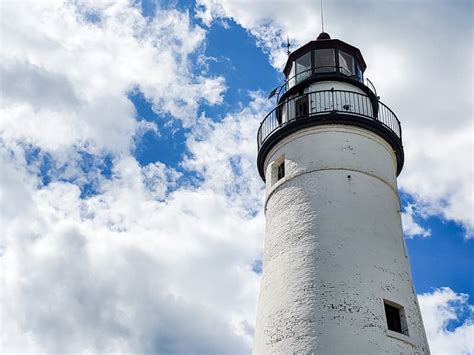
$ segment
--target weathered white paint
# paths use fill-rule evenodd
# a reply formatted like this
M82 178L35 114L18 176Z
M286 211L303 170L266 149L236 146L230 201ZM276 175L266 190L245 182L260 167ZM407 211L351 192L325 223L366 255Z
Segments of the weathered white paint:
M399 199L396 180L396 159L390 146L376 134L356 127L337 125L326 125L301 130L287 137L277 144L267 156L265 167L267 185L266 218L266 234L262 278L254 347L254 354L288 354L292 353L311 354L340 354L344 353L381 354L428 354L429 350L415 293L412 284L410 269L402 232ZM409 336L388 331L383 304L384 298L405 307ZM286 177L272 184L272 163L284 156Z

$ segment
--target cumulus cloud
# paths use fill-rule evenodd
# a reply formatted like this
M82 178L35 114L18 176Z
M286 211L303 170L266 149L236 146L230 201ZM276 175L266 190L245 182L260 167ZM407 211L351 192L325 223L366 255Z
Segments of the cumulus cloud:
M174 10L158 11L153 18L144 18L137 7L124 2L85 2L70 3L42 2L5 2L1 3L2 19L0 31L2 43L0 48L2 85L1 116L0 130L6 143L20 140L46 150L59 150L64 147L77 146L87 147L89 151L111 150L126 153L131 145L134 132L142 130L143 124L136 121L134 107L126 94L139 89L152 104L155 112L170 114L189 126L194 119L199 103L220 104L225 86L223 77L205 77L193 74L193 68L189 56L204 49L205 30L191 24L188 14ZM91 13L97 20L91 21Z
M409 205L405 207L405 211L401 213L402 222L404 234L406 237L411 238L416 237L414 236L429 237L431 234L431 230L424 228L417 223L414 218L417 214L413 205L409 203Z
M472 2L467 0L450 3L440 1L430 2L421 1L413 2L409 6L404 2L384 2L367 0L362 2L335 1L325 2L325 29L334 38L339 38L360 48L368 64L366 75L374 82L381 99L391 107L401 120L403 129L406 163L399 180L401 189L414 196L418 209L423 209L426 215L435 214L459 223L464 227L466 237L474 236L474 194L471 183L474 179L472 83L473 71L472 63L473 35L471 22ZM259 44L266 50L273 65L280 71L286 60L284 45L288 33L295 49L316 37L320 31L319 2L311 1L286 2L260 1L251 5L249 1L212 0L199 0L196 5L198 16L208 25L219 19L232 19L253 34Z
M432 292L418 295L420 307L432 355L433 354L465 354L469 355L474 354L474 344L471 339L474 339L474 306L470 304L468 295L455 292L448 287L443 287Z
M260 122L265 113L269 110L271 104L261 92L250 93L252 100L249 105L237 113L230 113L221 121L217 123L206 117L201 117L193 135L189 136L187 141L188 153L182 164L185 168L198 172L204 178L203 186L211 188L232 198L237 197L236 202L240 203L242 208L252 214L257 212L262 206L264 195L262 191L262 182L256 171L256 134Z
M50 353L117 352L150 353L244 353L250 350L260 276L251 269L261 254L263 218L259 207L262 183L247 184L243 174L255 175L255 133L266 102L256 93L250 107L235 112L218 124L205 117L196 120L199 103L220 104L225 87L224 78L199 75L189 56L202 55L206 31L191 24L187 12L159 9L152 18L144 18L137 7L126 2L5 2L1 4L1 67L2 83L0 132L1 256L1 348L4 353L46 352ZM136 136L147 130L159 130L155 123L136 121L134 107L127 96L140 89L157 114L169 114L189 128L188 139L189 153L183 166L198 177L195 181L182 182L183 175L159 162L142 166L130 155ZM259 190L251 200L247 195L249 188ZM92 192L84 197L84 189L91 184Z
M78 187L67 183L53 183L43 189L30 191L30 204L22 203L22 213L3 221L2 228L5 232L3 263L8 267L3 279L2 308L3 350L10 352L40 351L65 353L88 351L152 352L179 353L195 351L209 353L233 351L244 352L248 350L251 334L241 333L241 329L252 328L258 282L258 276L250 269L258 254L258 236L262 227L258 220L245 217L224 197L210 190L176 190L166 203L157 202L141 181L140 170L133 161L118 163L117 182L110 183L105 193L87 200L80 199Z
M209 353L248 352L251 344L259 277L251 268L260 257L264 216L248 214L248 205L259 201L242 202L248 191L243 188L229 188L240 173L231 169L238 148L255 134L252 129L241 139L227 140L223 151L222 139L246 123L254 128L260 116L262 98L255 98L255 108L236 113L219 124L207 129L209 148L216 147L210 156L218 156L223 175L213 179L202 172L205 183L198 187L184 186L169 191L164 189L175 184L180 175L158 163L141 167L133 157L116 158L111 178L101 180L101 192L86 199L80 197L80 187L69 182L55 181L43 187L34 172L29 172L22 155L2 150L2 195L13 204L2 205L1 227L3 232L2 261L6 268L2 278L2 348L7 352L144 352L177 353L196 352ZM206 163L208 151L195 147L187 161L189 168ZM244 170L254 162L249 149L240 156L238 165ZM193 130L189 139L196 144L201 133ZM207 162L210 168L215 162Z

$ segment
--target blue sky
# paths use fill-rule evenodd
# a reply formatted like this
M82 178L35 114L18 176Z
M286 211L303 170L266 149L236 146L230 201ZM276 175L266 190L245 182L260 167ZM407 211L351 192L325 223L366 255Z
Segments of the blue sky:
M237 107L248 105L251 99L249 92L256 91L262 91L266 94L281 83L282 74L270 65L267 55L256 45L255 40L247 31L231 20L226 20L225 26L219 24L209 28L204 55L210 58L207 64L207 71L209 76L224 76L226 81L226 90L223 96L223 103L217 106L199 105L199 112L204 113L215 121L220 121L229 112L233 112ZM136 147L135 156L141 164L159 161L178 169L183 156L186 152L185 138L186 130L171 117L158 115L154 113L150 103L144 97L141 92L131 93L130 98L136 109L138 118L142 118L157 123L159 127L159 134L148 133L143 136Z
M251 99L248 92L260 90L267 93L282 83L282 73L270 65L267 54L258 47L255 38L247 31L231 19L226 19L225 24L217 23L210 27L207 36L205 55L214 58L208 65L208 74L212 76L225 76L227 87L222 105L211 107L202 104L199 109L214 120L220 121L228 112L232 112L240 105L247 106ZM459 273L459 269L468 270L472 267L472 258L474 254L474 241L465 239L465 230L459 224L434 216L425 219L417 218L417 223L431 232L430 238L408 238L407 241L416 289L420 293L430 292L434 289L449 285L459 292L474 295L474 284L471 272ZM159 161L178 169L182 158L186 153L185 136L187 131L178 125L166 125L167 118L154 114L148 102L139 94L131 97L137 111L138 116L158 122L160 128L159 135L148 133L137 146L135 156L141 164ZM413 202L413 198L408 194L401 194L401 201L403 206ZM371 59L366 57L369 67ZM186 3L177 6L186 7ZM183 169L184 174L190 173Z
M437 288L448 285L460 292L472 295L474 291L474 286L472 280L472 273L469 272L472 267L472 256L474 252L472 242L464 239L464 231L459 226L452 222L442 220L436 217L431 217L421 222L424 227L431 229L431 236L427 238L419 238L407 239L407 242L414 280L417 292L421 293L430 292L433 288ZM460 270L468 270L468 272L460 272Z
M216 107L203 106L199 109L215 120L220 120L227 112L232 111L239 105L246 105L250 102L249 91L261 90L266 93L282 83L282 73L270 65L267 54L259 47L251 34L231 19L226 19L225 23L216 23L208 29L205 55L213 58L208 65L208 73L212 76L225 76L227 89L224 95L224 104ZM434 216L425 219L417 218L416 222L425 229L431 231L430 238L407 238L407 243L415 286L418 293L428 293L434 290L448 285L458 292L467 294L471 297L474 293L474 283L472 274L474 250L474 242L465 239L465 230L459 224ZM183 143L185 132L184 128L163 125L165 119L153 114L149 104L141 97L133 96L132 100L140 117L149 117L162 122L159 136L153 135L145 136L137 148L136 157L140 163L146 164L157 160L179 169L179 164L187 149ZM401 201L403 206L413 202L413 198L408 194L401 194ZM460 321L469 314L463 314ZM258 265L254 270L261 271ZM186 3L177 6L186 7ZM369 65L371 58L367 58ZM190 173L184 170L185 175ZM467 272L459 272L460 269Z
M85 2L3 3L1 7L1 80L0 157L4 169L0 176L2 238L0 244L2 272L2 345L4 352L160 352L245 353L251 348L260 277L264 229L262 205L265 190L256 170L256 133L259 123L275 102L266 99L270 90L281 84L287 33L296 48L319 35L319 6L303 0L297 9L289 2L198 1ZM472 63L459 66L460 59L472 56L471 2L417 1L409 8L404 2L336 1L326 4L327 32L361 49L368 66L367 72L383 101L396 112L404 127L405 167L399 179L405 235L415 285L433 353L474 353L468 339L474 335L474 296L473 261L474 253L472 111ZM439 91L439 63L453 68ZM372 16L351 16L364 7ZM447 123L446 115L458 118ZM439 41L426 41L435 34Z

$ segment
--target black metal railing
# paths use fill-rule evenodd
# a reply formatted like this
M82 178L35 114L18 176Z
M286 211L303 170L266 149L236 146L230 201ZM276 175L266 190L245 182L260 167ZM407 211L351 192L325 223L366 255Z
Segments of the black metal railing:
M257 136L258 147L259 149L268 137L281 128L297 120L314 116L313 119L318 119L317 116L332 113L341 113L355 116L376 122L386 127L391 131L401 140L401 128L399 120L393 112L381 102L364 94L350 91L338 90L325 90L312 92L291 98L281 103L264 118L260 125Z
M331 74L340 75L344 77L350 78L359 82L367 86L376 96L376 91L375 87L371 81L367 78L358 77L357 75L352 73L341 67L333 66L322 66L318 67L312 68L302 71L286 80L284 84L279 87L276 92L278 98L280 97L287 91L294 86L304 81L309 78L319 76L322 74Z
M377 96L377 92L375 87L373 83L368 79L370 78L366 78L364 82L363 82L375 95L376 96Z

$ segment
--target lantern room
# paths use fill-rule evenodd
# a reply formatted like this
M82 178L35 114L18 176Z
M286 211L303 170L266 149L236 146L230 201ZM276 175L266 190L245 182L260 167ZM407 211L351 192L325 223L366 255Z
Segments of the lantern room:
M298 90L299 84L325 80L332 80L345 81L358 86L369 94L376 94L375 89L369 80L364 82L364 72L366 68L366 64L359 49L337 39L331 39L329 34L322 32L315 41L311 41L289 54L287 62L283 72L285 76L286 81L279 91L279 99L286 97L290 93Z
M331 39L329 35L323 32L313 41L307 43L289 54L284 70L285 82L271 92L269 98L277 94L277 105L262 121L257 134L258 152L258 167L261 177L265 181L264 166L266 156L275 145L284 138L302 129L313 126L334 124L359 127L373 132L385 139L392 146L397 162L397 175L401 172L404 160L401 126L394 112L380 101L374 86L364 75L367 66L359 49L338 39Z

